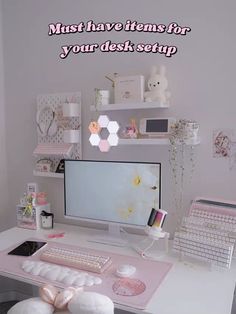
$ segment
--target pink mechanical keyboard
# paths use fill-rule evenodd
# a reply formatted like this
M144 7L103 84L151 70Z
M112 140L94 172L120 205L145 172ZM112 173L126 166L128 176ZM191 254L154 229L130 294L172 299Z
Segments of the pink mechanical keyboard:
M64 249L66 248L51 247L51 248L44 250L40 256L40 259L44 261L62 265L64 266L73 267L81 270L88 271L96 273L103 273L112 263L111 257L107 256L93 254L79 249L78 250Z

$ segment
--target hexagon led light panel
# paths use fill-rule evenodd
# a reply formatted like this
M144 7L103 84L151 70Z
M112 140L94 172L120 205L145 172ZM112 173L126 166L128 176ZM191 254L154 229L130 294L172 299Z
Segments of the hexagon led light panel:
M117 134L113 133L110 133L107 139L108 143L109 141L110 146L117 146L119 141L119 136L118 138Z
M110 121L107 115L100 115L97 121L92 121L89 125L89 130L91 134L89 138L89 141L92 146L98 146L101 152L108 152L111 146L117 146L119 141L119 138L117 134L119 129L119 125L117 121ZM105 139L101 138L100 134L103 128L107 130L109 134L107 138Z
M117 134L117 133L119 129L119 123L118 125L117 121L109 121L108 126L107 124L107 128L110 134Z
M98 146L101 139L99 135L97 134L91 134L89 140L91 145L94 146Z
M110 144L109 144L108 140L104 139L101 139L98 145L99 148L101 152L108 152L110 148Z
M101 130L101 128L97 121L92 121L91 123L90 121L89 128L90 133L94 134L98 134Z
M102 128L107 128L108 124L109 124L109 120L108 116L104 115L100 115L97 122L98 122L98 125Z

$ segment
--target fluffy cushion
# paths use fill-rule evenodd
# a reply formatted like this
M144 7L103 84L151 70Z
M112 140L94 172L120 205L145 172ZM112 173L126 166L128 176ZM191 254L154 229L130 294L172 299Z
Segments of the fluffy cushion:
M114 314L114 305L110 298L106 296L93 292L78 292L71 300L68 305L69 311L73 314Z
M42 298L31 298L26 300L25 300L18 303L13 306L7 313L8 314L50 314L54 313L54 308L52 305L45 302L40 299Z

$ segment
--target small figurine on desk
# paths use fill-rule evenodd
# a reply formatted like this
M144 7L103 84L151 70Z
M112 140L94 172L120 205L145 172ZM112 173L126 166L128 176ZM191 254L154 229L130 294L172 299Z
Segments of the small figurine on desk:
M136 121L133 117L130 122L131 122L130 125L126 126L124 131L123 132L125 138L137 138L138 136L138 130L137 126Z

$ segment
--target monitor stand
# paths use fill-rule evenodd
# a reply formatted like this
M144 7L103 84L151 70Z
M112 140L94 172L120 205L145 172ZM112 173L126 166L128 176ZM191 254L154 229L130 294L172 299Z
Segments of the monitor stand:
M128 240L124 237L122 237L120 226L119 224L108 224L108 231L104 231L103 234L98 233L93 235L93 238L88 239L89 243L90 242L105 244L113 246L116 246L123 247L128 245Z

